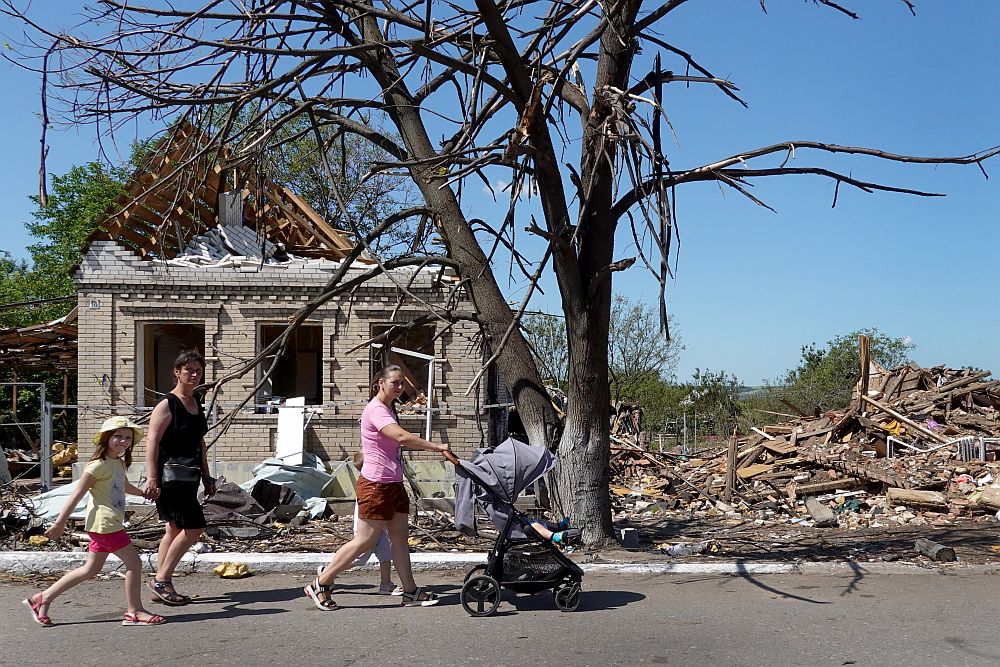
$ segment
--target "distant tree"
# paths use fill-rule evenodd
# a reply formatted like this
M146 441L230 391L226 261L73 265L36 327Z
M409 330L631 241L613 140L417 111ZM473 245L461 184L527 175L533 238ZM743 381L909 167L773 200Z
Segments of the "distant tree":
M94 161L85 165L73 167L65 175L53 176L46 204L42 205L38 197L31 197L36 206L31 221L24 226L39 241L28 248L32 261L15 260L6 252L0 253L0 305L43 300L74 295L70 271L80 260L80 253L83 242L94 229L100 216L123 190L123 171ZM49 321L67 313L73 306L72 301L0 310L0 327L19 327Z
M794 408L809 413L817 409L821 411L844 408L850 403L853 389L861 373L860 362L859 337L863 334L869 336L871 357L873 361L886 368L892 368L909 362L909 352L916 347L908 338L893 338L874 327L856 331L833 338L822 349L813 343L802 347L800 364L774 384L768 383L765 395L784 401L782 411L787 411Z
M7 251L0 250L0 304L6 304L17 303L29 300L26 289L25 278L29 271L27 261L13 259ZM0 328L18 327L30 324L30 315L27 310L19 308L0 309Z
M613 297L609 336L609 373L613 400L635 401L639 399L638 390L640 385L652 378L672 379L675 374L680 352L684 349L680 337L672 317L668 319L671 331L671 339L665 340L660 328L659 314L647 303L631 300L625 295L617 294Z
M717 435L728 435L739 422L743 413L740 394L743 386L738 378L723 371L714 372L708 369L695 369L691 389L681 404L688 411L692 418L697 418L699 427Z
M29 279L34 298L41 299L75 294L70 271L80 262L83 245L88 236L93 233L99 220L108 210L118 196L124 193L124 182L127 176L127 169L93 161L83 165L71 167L65 174L52 176L47 200L43 206L38 197L31 197L37 208L32 214L34 221L26 224L28 231L40 241L28 247L32 259ZM38 313L48 320L63 314L73 306L69 303L44 309Z
M608 344L609 377L612 400L640 401L639 386L654 386L658 380L668 380L674 376L680 352L683 348L673 318L669 318L672 333L670 341L665 341L660 329L659 316L649 304L630 300L626 295L616 294L613 299ZM542 377L546 382L565 390L568 376L568 361L567 340L564 320L558 316L535 312L522 318L522 327L531 346Z
M350 232L350 223L345 219L335 194L339 194L352 219L357 221L360 233L369 233L380 222L404 209L413 207L415 198L412 182L408 178L375 168L391 159L389 154L377 146L353 134L338 133L328 129L324 133L324 148L320 148L305 116L299 116L281 128L279 135L290 139L277 142L276 148L266 155L270 179L287 187L305 200L327 221L336 228ZM404 225L390 230L376 239L375 249L385 257L411 250L408 245L414 236ZM326 163L332 166L333 180L328 177L324 163L324 151Z
M687 383L681 384L668 380L656 373L650 373L636 384L632 400L639 403L643 409L642 429L653 433L667 430L669 422L678 420L683 411L680 403L693 390L693 385Z
M568 367L567 340L564 320L560 316L543 313L531 313L522 318L521 324L537 364L541 377L546 384L565 390L568 378Z

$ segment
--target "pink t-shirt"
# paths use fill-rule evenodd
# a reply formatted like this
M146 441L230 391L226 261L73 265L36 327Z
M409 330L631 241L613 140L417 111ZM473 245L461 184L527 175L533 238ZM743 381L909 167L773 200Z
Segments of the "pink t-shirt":
M381 483L401 482L403 478L401 447L394 441L381 433L381 429L390 424L396 424L397 421L391 409L375 397L367 404L360 418L362 447L364 458L361 475L370 481Z

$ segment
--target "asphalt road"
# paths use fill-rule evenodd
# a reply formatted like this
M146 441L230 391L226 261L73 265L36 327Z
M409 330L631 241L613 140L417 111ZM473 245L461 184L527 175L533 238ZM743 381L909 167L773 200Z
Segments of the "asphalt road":
M860 571L853 575L779 575L758 577L586 574L581 608L574 612L557 612L549 592L520 598L507 593L495 617L470 618L457 601L462 572L419 573L419 582L446 596L439 606L428 608L399 608L397 598L374 595L371 573L346 574L336 598L342 609L321 613L301 593L306 576L266 574L232 582L209 575L192 575L176 579L180 591L199 596L193 604L180 608L147 605L170 618L160 627L120 627L124 598L122 580L90 581L66 593L49 611L57 625L48 629L35 624L19 601L38 588L25 582L0 581L3 602L0 617L0 663L7 665L255 665L510 665L931 665L1000 665L1000 639L994 628L998 582L992 575L870 575Z

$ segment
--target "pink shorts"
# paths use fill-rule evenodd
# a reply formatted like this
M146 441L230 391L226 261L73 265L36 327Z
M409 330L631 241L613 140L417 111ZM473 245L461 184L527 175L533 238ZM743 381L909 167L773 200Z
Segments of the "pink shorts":
M113 553L131 544L131 541L125 529L119 531L105 534L92 532L88 532L90 540L88 551L94 553L103 553L101 552Z

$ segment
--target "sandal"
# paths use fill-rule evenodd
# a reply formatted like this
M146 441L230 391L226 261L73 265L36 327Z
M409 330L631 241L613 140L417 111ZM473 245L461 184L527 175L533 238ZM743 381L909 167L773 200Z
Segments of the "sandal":
M46 626L53 626L53 623L46 613L41 613L40 608L45 605L47 611L48 604L44 599L44 595L42 591L33 596L22 601L25 606L29 609L35 621L41 625ZM37 597L39 601L34 601Z
M124 616L122 623L123 626L147 626L163 624L167 621L164 617L154 614L147 614L145 619L139 617L139 613L128 612Z
M334 586L320 584L319 579L315 578L312 582L303 589L304 593L309 597L316 607L322 611L330 611L339 608L331 596ZM326 599L320 599L320 594L326 594Z
M384 595L399 596L403 595L403 589L390 581L388 584L380 584L378 591L378 595Z
M154 578L150 579L147 585L154 595L154 600L161 602L170 606L182 606L190 603L191 598L177 593L171 581L161 582Z
M401 606L412 606L429 607L437 604L440 600L434 593L426 591L423 588L419 587L412 592L403 592Z

